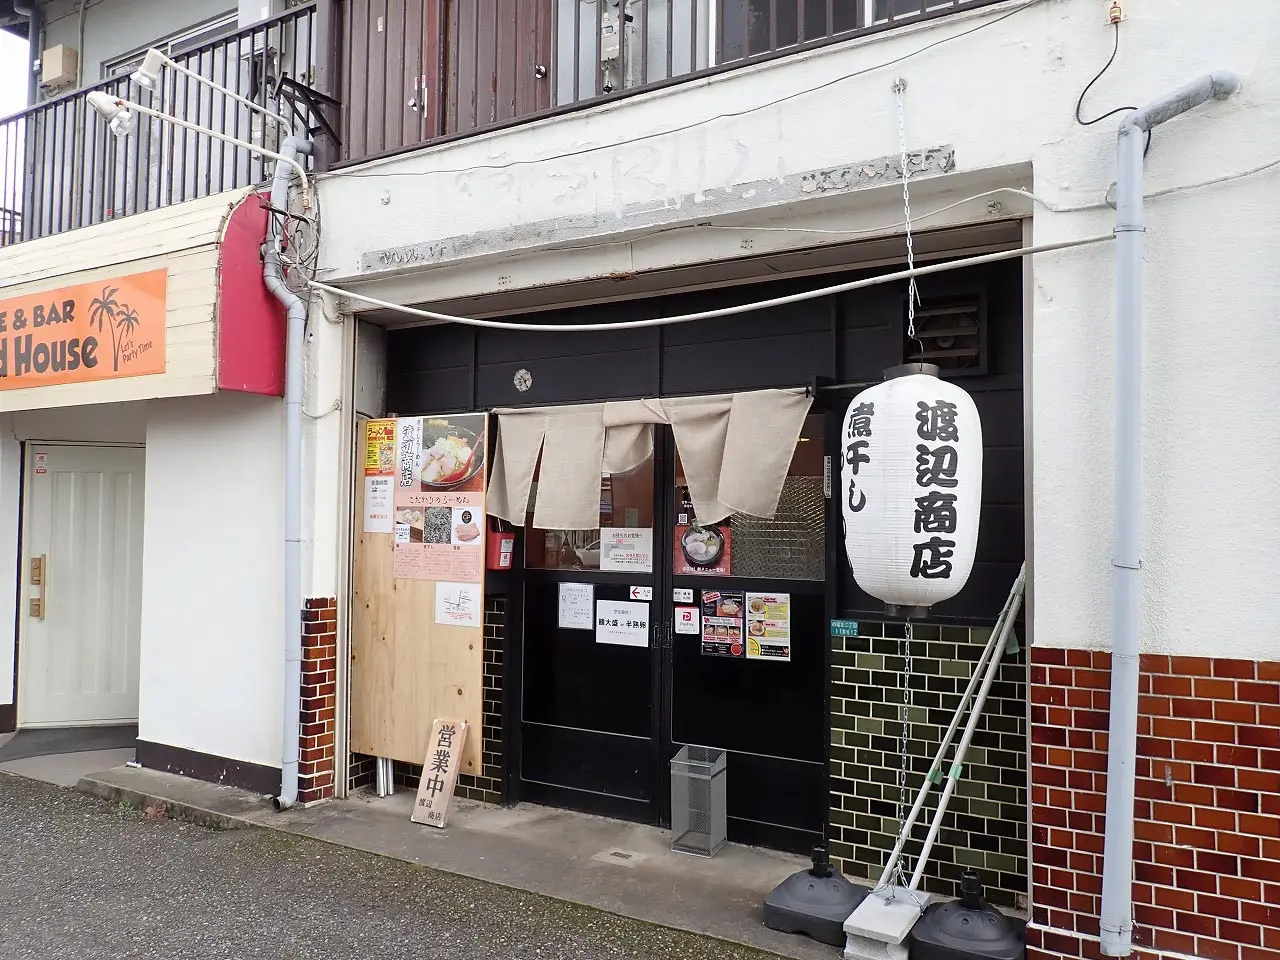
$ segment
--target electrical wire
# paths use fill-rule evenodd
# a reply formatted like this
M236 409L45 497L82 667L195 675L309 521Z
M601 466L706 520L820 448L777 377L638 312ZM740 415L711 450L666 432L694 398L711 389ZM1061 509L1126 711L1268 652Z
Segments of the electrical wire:
M740 110L721 113L667 129L613 142L593 145L564 153L530 159L520 159L494 164L473 164L464 168L382 172L380 166L359 171L334 171L320 176L326 178L420 177L432 175L460 174L478 170L504 170L519 166L532 165L577 157L603 150L614 149L680 133L722 120L738 118L815 93L852 79L897 65L938 47L996 25L1046 0L1027 0L1020 5L992 19L984 21L966 30L940 38L888 61L872 65L812 86ZM381 163L403 159L398 155Z
M485 328L534 332L582 333L649 328L731 316L849 292L871 286L995 262L1111 241L1115 234L1109 233L1089 237L1003 251L890 273L827 287L740 305L674 316L607 323L565 324L538 324L463 317L397 304L312 280L308 284L312 288L418 318Z
M1114 30L1114 46L1110 57L1102 68L1086 86L1078 98L1075 110L1075 119L1078 124L1085 127L1093 126L1113 116L1123 113L1135 111L1140 108L1133 106L1124 106L1113 109L1091 120L1085 120L1082 115L1083 103L1089 92L1114 64L1118 54L1120 39L1120 24L1118 20L1113 24ZM1152 141L1152 131L1147 130L1144 148L1144 157L1149 153Z

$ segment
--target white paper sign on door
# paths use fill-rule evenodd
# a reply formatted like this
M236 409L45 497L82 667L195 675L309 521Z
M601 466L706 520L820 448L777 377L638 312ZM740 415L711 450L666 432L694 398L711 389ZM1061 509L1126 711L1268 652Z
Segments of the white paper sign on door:
M600 569L607 571L651 572L653 560L653 531L647 528L604 528L600 530L601 540Z
M593 585L580 583L559 583L559 594L558 627L562 629L592 630L594 626L593 611Z
M649 604L642 602L597 600L595 614L596 642L600 643L638 647L649 647Z

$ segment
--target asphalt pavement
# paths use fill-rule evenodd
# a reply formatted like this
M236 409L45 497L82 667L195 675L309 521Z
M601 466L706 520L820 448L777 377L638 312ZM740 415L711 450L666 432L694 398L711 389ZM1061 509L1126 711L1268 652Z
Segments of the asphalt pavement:
M604 960L610 958L703 960L767 960L771 955L487 883L278 832L249 829L220 831L159 817L72 791L0 773L0 957L16 960L155 958L159 960L307 960L333 957L462 960Z

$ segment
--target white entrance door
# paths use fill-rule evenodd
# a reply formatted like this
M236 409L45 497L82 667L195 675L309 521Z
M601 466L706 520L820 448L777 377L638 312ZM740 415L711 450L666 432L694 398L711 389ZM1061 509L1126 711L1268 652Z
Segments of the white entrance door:
M19 656L19 721L22 726L86 725L136 721L138 714L141 577L145 453L143 449L29 444L27 450ZM43 576L34 576L34 565L43 565Z

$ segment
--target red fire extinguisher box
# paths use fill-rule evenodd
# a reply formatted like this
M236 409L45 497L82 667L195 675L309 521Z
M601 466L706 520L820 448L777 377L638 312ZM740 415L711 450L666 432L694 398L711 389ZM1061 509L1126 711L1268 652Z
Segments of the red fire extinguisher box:
M515 535L505 522L489 519L489 532L486 555L486 569L491 570L510 570L512 565L515 541Z

